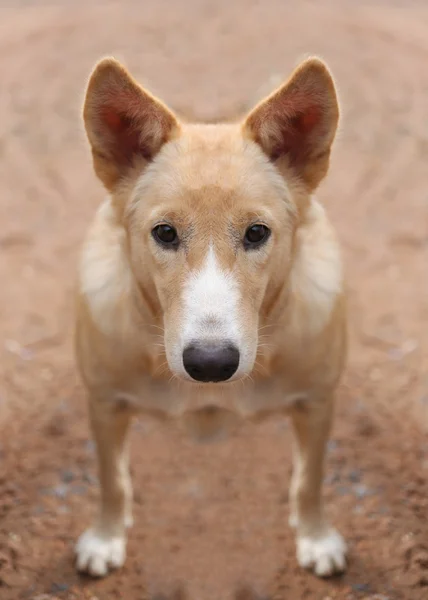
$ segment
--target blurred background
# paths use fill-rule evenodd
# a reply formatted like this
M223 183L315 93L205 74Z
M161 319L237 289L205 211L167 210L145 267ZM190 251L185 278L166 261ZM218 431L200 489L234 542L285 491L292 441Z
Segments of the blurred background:
M177 586L182 585L191 600L226 600L247 584L256 598L275 600L328 599L416 600L428 598L428 166L428 4L425 0L325 1L246 0L46 1L0 1L0 519L0 599L114 599L173 598ZM103 582L81 579L73 572L73 543L92 517L97 495L95 463L86 417L85 397L75 371L72 348L73 292L79 244L104 192L93 174L80 114L86 80L97 59L110 54L123 61L137 79L177 110L195 119L210 120L233 117L288 75L297 62L309 54L318 54L328 62L338 85L342 107L342 121L329 176L318 192L342 238L350 292L350 355L348 371L338 394L338 415L329 448L326 491L336 522L351 544L350 567L345 577L321 583L296 567L293 537L287 526L290 457L288 423L275 419L259 427L245 426L236 437L218 446L198 446L155 424L143 421L135 425L133 451L136 515L126 567Z

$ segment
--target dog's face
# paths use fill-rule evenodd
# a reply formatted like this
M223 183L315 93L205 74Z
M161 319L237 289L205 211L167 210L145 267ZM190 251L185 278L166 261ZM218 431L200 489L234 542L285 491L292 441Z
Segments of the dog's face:
M296 210L284 181L274 170L256 145L245 140L238 127L183 126L179 137L162 149L157 158L136 183L125 215L134 272L142 288L147 289L147 280L153 281L154 303L160 305L163 314L167 360L173 373L200 381L234 380L250 373L253 368L257 349L260 310L267 296L269 283L277 279L277 272L287 273L296 219Z
M333 82L325 66L316 59L306 61L284 86L254 109L242 123L231 125L184 125L160 102L139 87L122 66L107 58L96 67L89 84L84 111L85 124L93 153L95 171L113 196L118 216L127 233L129 259L142 300L153 313L163 317L165 351L171 372L180 378L200 382L229 382L248 376L253 370L258 349L259 329L286 293L293 262L295 232L304 217L305 202L327 172L330 150L338 121L338 108Z

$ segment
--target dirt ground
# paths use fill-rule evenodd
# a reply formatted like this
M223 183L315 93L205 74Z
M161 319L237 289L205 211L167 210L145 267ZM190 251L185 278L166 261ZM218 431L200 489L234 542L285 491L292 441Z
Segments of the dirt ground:
M90 599L287 600L420 600L428 598L428 8L422 0L359 2L333 0L292 3L279 0L96 2L0 2L0 432L0 600L34 599ZM136 423L133 442L136 524L131 533L126 567L101 582L78 577L73 570L73 543L92 516L97 496L94 450L87 427L85 397L74 367L71 341L75 268L78 245L103 193L93 174L79 115L85 81L96 59L110 53L123 60L139 79L181 111L204 120L231 115L242 109L266 81L286 74L306 54L318 53L329 62L339 87L343 110L342 126L329 177L319 193L340 233L348 269L350 296L351 351L347 373L339 392L336 424L329 447L326 492L335 522L348 539L351 552L348 572L343 577L323 582L297 568L293 537L287 525L290 452L288 422L276 419L258 427L245 425L234 438L217 445L197 445L150 421Z

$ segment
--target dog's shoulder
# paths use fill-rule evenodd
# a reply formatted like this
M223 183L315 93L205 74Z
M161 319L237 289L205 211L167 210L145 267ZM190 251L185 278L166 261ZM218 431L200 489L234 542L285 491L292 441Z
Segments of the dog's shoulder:
M322 205L316 199L311 199L305 220L297 232L296 249L296 254L291 276L291 283L293 294L297 304L298 312L306 314L306 326L315 333L322 330L333 314L339 298L344 295L345 289L342 259L339 243L334 229L330 222Z
M95 325L105 334L109 333L121 323L121 313L127 313L125 305L130 296L132 285L132 276L125 250L126 235L123 227L117 221L111 201L108 197L99 208L83 244L80 260L78 276L78 293L87 306Z

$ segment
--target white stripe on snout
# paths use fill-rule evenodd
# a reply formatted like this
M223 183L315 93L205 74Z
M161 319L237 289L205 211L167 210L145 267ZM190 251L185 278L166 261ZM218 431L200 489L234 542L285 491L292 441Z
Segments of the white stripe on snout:
M237 284L231 272L221 269L217 261L213 247L211 245L202 268L196 272L191 274L184 287L184 318L183 339L184 345L190 342L203 341L208 339L235 342L238 346L239 324L238 319L240 295Z

